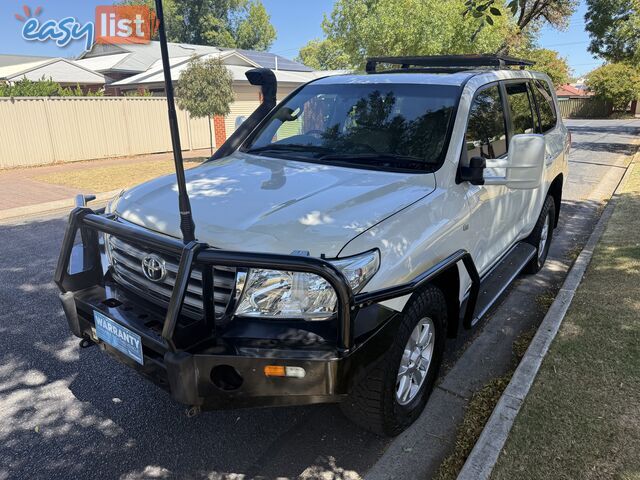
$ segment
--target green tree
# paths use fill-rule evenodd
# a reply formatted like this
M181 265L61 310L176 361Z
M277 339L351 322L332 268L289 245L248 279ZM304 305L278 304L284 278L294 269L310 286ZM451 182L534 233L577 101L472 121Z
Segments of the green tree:
M619 63L617 64L613 63L604 65L596 69L587 75L586 82L589 89L599 98L601 98L611 103L615 110L620 110L624 111L630 102L638 98L640 94L640 74L637 69L628 65Z
M483 21L470 15L462 16L465 6L465 0L368 0L337 0L331 15L323 20L323 28L326 38L333 43L323 44L315 40L305 46L300 53L300 59L312 62L317 60L325 68L344 68L346 58L349 65L356 68L363 68L367 56L451 54L480 53L496 51L510 34L512 28L506 18L498 17L494 23L481 29ZM326 54L332 47L337 54L333 56Z
M163 0L167 37L170 42L186 43L202 45L260 50L266 50L272 45L276 38L276 30L270 22L270 17L260 0ZM144 5L155 10L155 0L121 0L122 5Z
M568 19L575 12L580 0L508 0L505 5L506 9L512 16L519 30L523 31L532 26L538 27L545 22L555 28L562 29L568 27ZM488 24L492 24L497 16L501 16L504 10L497 0L466 0L466 12L477 18L483 18Z
M568 25L568 21L577 8L580 0L508 0L504 2L496 0L466 0L463 15L468 15L482 20L488 25L492 25L506 13L515 27L515 34L507 38L499 50L502 53L508 53L513 49L518 49L531 40L531 34L535 35L543 25L547 24L559 30L564 30Z
M176 86L176 98L179 107L189 112L192 117L199 118L207 117L209 125L211 148L213 154L213 133L211 129L211 117L219 115L224 116L230 114L230 104L235 100L232 85L233 79L231 74L219 58L211 58L204 60L195 56L189 63L187 67L181 74Z
M587 0L587 8L585 30L589 33L591 40L589 51L611 62L618 62L627 61L636 64L640 64L640 0Z
M331 39L320 40L316 39L308 42L300 51L296 60L315 70L324 70L347 69L352 68L352 64L350 59L347 55L341 48L339 42Z
M546 73L551 79L556 86L568 83L570 80L570 68L566 58L560 56L556 50L541 49L531 49L513 52L518 56L534 61L535 65L529 69Z
M42 77L41 80L35 81L24 78L13 83L0 83L0 97L45 97L60 96L94 96L103 95L104 91L100 90L93 93L85 94L79 85L75 87L64 87L50 78Z
M246 15L242 21L236 26L234 35L237 48L258 50L263 51L268 49L273 43L276 38L276 30L270 22L270 17L262 3L258 1L252 1L246 7Z

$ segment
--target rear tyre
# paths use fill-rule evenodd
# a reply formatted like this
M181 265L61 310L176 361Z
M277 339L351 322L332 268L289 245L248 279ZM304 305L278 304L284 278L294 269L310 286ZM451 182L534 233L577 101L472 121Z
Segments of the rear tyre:
M553 197L547 196L538 220L531 235L525 241L536 247L536 252L534 257L527 265L524 269L524 273L534 274L540 271L544 265L546 260L552 239L555 222L555 205Z
M415 421L423 410L433 388L441 362L446 340L447 310L445 297L437 287L429 286L409 304L405 311L392 345L371 370L353 389L350 395L340 406L344 414L362 427L379 435L394 436L400 433Z

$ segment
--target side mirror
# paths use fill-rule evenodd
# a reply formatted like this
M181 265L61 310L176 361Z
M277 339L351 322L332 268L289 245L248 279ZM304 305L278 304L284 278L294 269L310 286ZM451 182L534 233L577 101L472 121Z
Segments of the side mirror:
M500 159L487 161L487 168L505 170L505 176L484 176L484 185L505 185L512 189L534 189L539 187L542 181L545 153L545 141L543 136L538 134L520 134L513 137L510 142L507 160Z
M461 181L467 181L473 185L484 185L484 170L486 167L486 160L482 157L476 156L471 158L468 167L461 167L459 173L459 177Z

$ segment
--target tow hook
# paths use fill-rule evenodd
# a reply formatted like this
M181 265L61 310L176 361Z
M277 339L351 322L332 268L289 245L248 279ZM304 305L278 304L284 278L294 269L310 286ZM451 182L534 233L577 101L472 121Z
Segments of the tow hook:
M185 413L188 418L192 418L200 414L202 410L200 406L192 406L188 408L187 408L185 412Z
M97 345L93 341L87 338L83 338L80 342L79 344L80 348L84 348L82 349L88 348L92 346Z

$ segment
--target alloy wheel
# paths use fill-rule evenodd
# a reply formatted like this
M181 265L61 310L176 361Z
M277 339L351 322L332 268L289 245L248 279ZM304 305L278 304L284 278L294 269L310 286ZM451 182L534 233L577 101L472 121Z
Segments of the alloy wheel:
M397 376L396 389L396 399L400 405L406 405L415 399L423 384L427 376L433 355L435 343L435 329L434 322L427 317L420 320L415 327L405 346Z
M540 262L543 258L545 253L545 249L548 240L550 217L548 212L545 218L545 221L540 234L540 238L538 248L538 259Z

